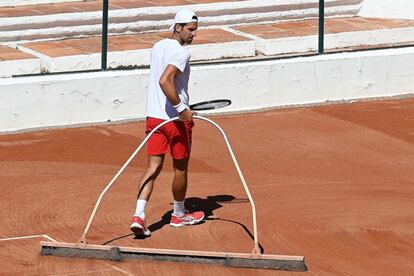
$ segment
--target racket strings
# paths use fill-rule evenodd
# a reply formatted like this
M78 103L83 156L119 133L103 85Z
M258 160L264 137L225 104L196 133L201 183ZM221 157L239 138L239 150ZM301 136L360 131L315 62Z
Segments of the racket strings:
M208 108L213 109L220 108L226 106L226 104L222 103L208 103L210 104L206 104L198 106L196 107L201 109Z

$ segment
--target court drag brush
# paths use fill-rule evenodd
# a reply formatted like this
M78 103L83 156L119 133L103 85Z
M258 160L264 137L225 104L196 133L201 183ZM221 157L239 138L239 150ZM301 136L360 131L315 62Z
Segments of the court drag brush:
M130 259L153 260L192 263L215 264L236 267L256 269L268 269L292 271L307 271L303 256L294 256L280 255L262 254L258 240L255 204L249 190L227 138L223 130L214 122L204 117L198 116L194 116L194 118L206 121L216 127L220 131L223 136L230 154L250 202L252 208L254 245L253 249L251 253L239 253L221 252L178 250L128 247L108 245L92 245L87 243L86 236L102 199L104 195L141 149L156 130L165 124L174 120L178 120L178 118L173 118L164 122L152 130L145 139L130 157L102 192L96 203L95 207L92 213L81 238L77 243L71 243L44 241L40 242L41 250L41 254L45 256L50 255L66 257L78 257L82 258L116 260Z

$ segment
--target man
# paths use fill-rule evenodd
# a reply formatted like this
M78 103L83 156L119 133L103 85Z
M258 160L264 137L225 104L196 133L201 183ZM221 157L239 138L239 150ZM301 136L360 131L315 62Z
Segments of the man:
M139 236L148 236L152 235L145 222L145 209L152 192L155 180L161 171L165 155L169 150L173 159L174 175L172 186L172 190L174 201L174 208L171 218L170 225L176 227L195 224L203 220L205 214L201 211L190 213L185 209L184 202L187 189L187 181L188 165L190 154L193 122L192 118L195 113L189 107L188 85L190 70L189 62L190 53L183 45L192 43L198 27L198 19L194 12L187 10L179 10L175 17L172 37L158 42L154 45L151 54L150 76L148 87L146 132L147 134L162 122L171 118L179 116L180 120L171 122L158 129L151 137L147 143L148 157L148 166L141 179L137 200L136 210L130 227L132 232Z

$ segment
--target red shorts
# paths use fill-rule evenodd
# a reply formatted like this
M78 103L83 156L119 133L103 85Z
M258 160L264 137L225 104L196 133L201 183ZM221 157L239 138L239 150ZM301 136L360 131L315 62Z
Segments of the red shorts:
M174 121L169 123L168 123L157 130L149 139L147 143L147 147L148 155L161 155L166 153L169 151L174 159L182 159L190 157L192 138L192 129L194 125L194 121L188 121L184 122L180 121ZM147 117L146 124L146 134L148 135L154 128L166 120L151 117Z

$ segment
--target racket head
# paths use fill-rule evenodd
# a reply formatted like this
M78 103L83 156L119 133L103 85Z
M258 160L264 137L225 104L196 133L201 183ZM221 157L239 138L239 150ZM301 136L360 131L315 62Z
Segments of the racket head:
M190 109L195 111L212 110L222 108L227 106L231 104L232 103L231 100L227 99L216 99L218 100L213 100L205 101L197 103L190 105Z

